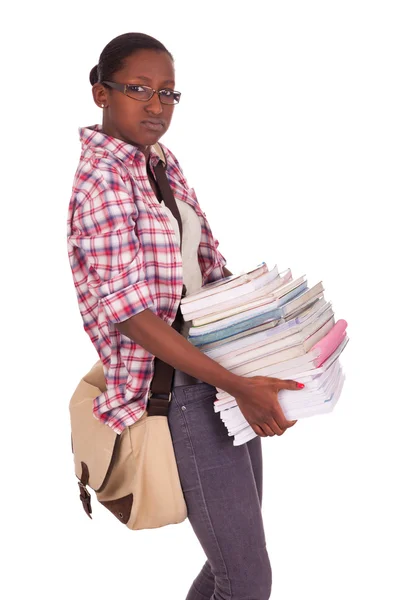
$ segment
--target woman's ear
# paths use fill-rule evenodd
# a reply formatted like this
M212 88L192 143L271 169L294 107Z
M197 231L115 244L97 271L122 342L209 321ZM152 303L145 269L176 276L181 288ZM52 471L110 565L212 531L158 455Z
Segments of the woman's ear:
M92 94L94 101L95 102L97 106L104 108L108 106L108 95L106 90L104 86L100 83L95 83L92 87Z

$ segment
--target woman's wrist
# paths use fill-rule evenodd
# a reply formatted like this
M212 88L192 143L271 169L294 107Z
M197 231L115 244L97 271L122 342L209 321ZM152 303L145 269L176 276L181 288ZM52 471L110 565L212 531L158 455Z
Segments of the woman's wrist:
M217 386L219 387L234 397L238 396L245 395L248 388L249 383L246 377L240 376L228 371L226 371L225 381L223 381L221 386Z

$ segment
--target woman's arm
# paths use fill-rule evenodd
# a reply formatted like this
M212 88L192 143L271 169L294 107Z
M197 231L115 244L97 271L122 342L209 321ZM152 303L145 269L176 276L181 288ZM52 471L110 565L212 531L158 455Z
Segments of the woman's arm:
M234 396L246 388L246 379L232 373L204 354L173 328L149 309L145 309L123 322L115 323L115 327L122 333L140 345L152 354L177 369L225 391Z
M203 381L234 395L242 388L244 383L243 378L236 376L205 355L149 309L147 309L127 320L116 324L116 328L123 334L138 343L153 355L176 368ZM233 275L224 265L223 270L225 277Z
M231 393L238 392L238 386L243 385L243 379L233 374L205 355L150 310L144 311L122 323L115 324L118 330L138 343L147 350L174 367L207 383ZM223 270L225 278L233 274L224 265Z
M256 434L263 437L276 434L281 435L289 427L293 426L297 421L287 421L278 400L278 391L282 389L299 390L296 381L257 376L253 377L244 377L233 374L204 354L148 308L124 321L116 324L118 330L134 340L150 352L172 366L227 392L234 397L243 415Z

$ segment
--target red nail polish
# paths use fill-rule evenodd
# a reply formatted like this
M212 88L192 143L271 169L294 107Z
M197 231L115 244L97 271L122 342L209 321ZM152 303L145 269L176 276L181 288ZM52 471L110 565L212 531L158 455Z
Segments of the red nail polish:
M305 387L304 384L297 382L297 387L301 389Z

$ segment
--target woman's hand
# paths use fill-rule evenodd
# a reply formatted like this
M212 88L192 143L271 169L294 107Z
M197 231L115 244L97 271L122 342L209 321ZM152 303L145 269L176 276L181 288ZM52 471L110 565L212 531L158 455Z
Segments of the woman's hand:
M297 421L288 421L285 417L278 400L278 391L282 389L298 390L305 386L294 381L261 376L256 376L252 377L243 377L242 379L240 392L235 394L236 402L245 418L257 435L263 437L283 434L287 428L292 427Z

